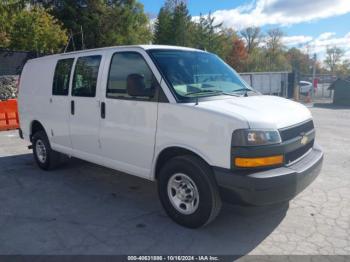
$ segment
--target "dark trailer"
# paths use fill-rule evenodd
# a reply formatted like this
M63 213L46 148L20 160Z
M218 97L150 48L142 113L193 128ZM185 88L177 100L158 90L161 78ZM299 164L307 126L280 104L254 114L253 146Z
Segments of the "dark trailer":
M330 85L329 90L333 90L334 93L333 98L333 103L336 105L346 106L350 106L350 78L346 79L338 79Z

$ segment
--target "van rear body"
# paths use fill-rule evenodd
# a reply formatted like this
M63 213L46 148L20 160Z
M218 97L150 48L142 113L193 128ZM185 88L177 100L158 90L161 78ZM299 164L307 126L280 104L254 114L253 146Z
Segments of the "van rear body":
M310 111L301 104L278 97L261 95L246 84L235 71L214 55L200 50L178 47L149 45L106 48L54 55L28 61L22 72L19 91L19 109L21 132L24 138L33 144L34 157L41 168L50 169L58 164L62 155L75 157L133 175L157 182L160 199L168 215L178 223L188 227L200 227L212 221L220 210L221 200L257 205L271 204L292 199L316 178L322 166L323 153L315 141L315 129Z

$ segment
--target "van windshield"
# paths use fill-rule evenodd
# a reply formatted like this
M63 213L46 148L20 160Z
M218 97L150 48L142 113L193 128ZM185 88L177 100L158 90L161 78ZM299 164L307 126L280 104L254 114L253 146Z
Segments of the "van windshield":
M204 97L222 95L241 95L248 91L252 90L240 77L232 68L225 63L217 56L210 53L199 51L167 50L148 50L151 56L161 72L171 86L179 101L189 100L189 98Z

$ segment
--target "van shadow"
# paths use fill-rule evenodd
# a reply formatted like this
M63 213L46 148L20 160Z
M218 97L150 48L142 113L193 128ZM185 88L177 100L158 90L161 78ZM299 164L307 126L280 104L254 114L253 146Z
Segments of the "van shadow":
M124 174L79 160L73 159L57 170L46 172L37 168L31 154L0 157L0 197L2 205L0 215L0 254L86 254L213 254L244 255L256 248L281 222L285 216L289 206L287 203L273 206L261 207L246 207L223 205L222 211L215 221L206 227L194 230L181 227L170 220L166 215L159 202L155 183Z

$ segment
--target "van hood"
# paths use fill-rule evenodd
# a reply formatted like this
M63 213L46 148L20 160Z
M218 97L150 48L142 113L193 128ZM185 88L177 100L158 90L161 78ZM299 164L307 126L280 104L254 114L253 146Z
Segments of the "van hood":
M213 111L246 121L250 128L267 128L278 129L294 125L303 122L312 118L310 111L303 105L299 103L283 98L275 96L257 95L259 96L239 97L232 97L225 99L206 101L200 102L197 106L203 109Z

